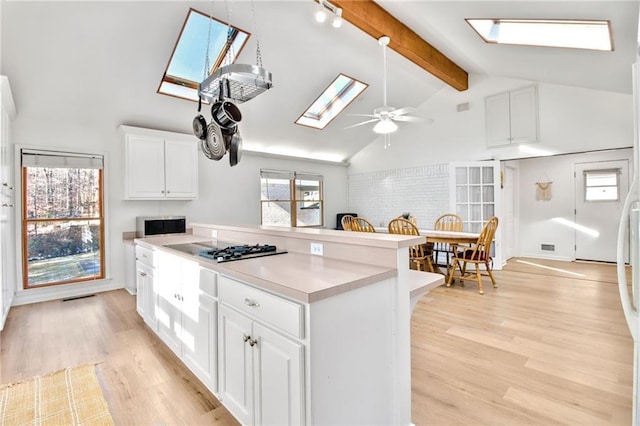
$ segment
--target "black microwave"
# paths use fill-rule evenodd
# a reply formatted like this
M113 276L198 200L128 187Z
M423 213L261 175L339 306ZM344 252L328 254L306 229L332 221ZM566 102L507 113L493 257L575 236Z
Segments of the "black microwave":
M186 232L186 220L185 216L160 216L150 217L136 217L136 237L140 238L144 237L169 234L181 234Z

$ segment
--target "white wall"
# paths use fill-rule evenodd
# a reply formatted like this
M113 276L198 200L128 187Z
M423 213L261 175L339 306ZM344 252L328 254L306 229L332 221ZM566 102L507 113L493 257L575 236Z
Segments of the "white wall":
M135 216L174 214L185 215L188 223L193 222L227 224L260 224L260 168L314 172L324 175L325 205L325 226L335 228L335 214L347 209L347 168L341 165L283 158L267 157L246 153L237 166L230 168L226 155L220 162L208 160L204 155L199 155L199 199L192 201L127 201L123 200L124 188L124 145L117 131L117 127L106 123L102 126L85 127L78 123L36 122L24 115L18 115L13 124L15 144L60 150L66 149L106 153L105 185L107 229L106 242L108 284L76 285L84 293L94 291L101 285L119 288L124 287L124 258L122 242L123 232L135 231ZM51 288L28 290L34 293L52 293ZM20 183L18 166L16 172L16 183ZM16 302L26 297L22 294Z
M516 168L519 182L516 192L519 214L519 231L516 237L516 255L524 257L545 258L563 260L573 260L575 255L574 246L575 241L574 230L552 220L557 217L574 221L575 194L574 163L616 160L628 160L632 165L632 148L618 150L517 160L504 162L504 166ZM541 181L542 177L552 182L552 198L548 201L535 201L535 183ZM555 244L555 252L541 250L541 244ZM617 223L620 218L602 218ZM630 170L630 177L634 173Z
M349 174L380 170L388 170L461 160L508 159L532 157L536 152L555 154L632 146L633 130L632 99L631 95L563 86L538 83L540 142L529 145L488 149L485 142L484 100L486 96L536 83L535 82L471 74L468 91L462 92L446 87L418 108L417 116L433 118L433 124L419 123L400 123L400 130L392 135L391 147L385 150L381 139L374 141L350 160ZM456 105L469 102L469 110L457 112Z

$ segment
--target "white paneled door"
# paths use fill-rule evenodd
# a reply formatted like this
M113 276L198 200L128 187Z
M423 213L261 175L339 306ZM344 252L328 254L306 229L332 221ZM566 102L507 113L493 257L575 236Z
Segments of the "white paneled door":
M629 181L629 163L626 159L622 160L582 163L575 164L575 258L581 260L616 262L617 230L623 204L628 191ZM626 256L628 261L628 247Z

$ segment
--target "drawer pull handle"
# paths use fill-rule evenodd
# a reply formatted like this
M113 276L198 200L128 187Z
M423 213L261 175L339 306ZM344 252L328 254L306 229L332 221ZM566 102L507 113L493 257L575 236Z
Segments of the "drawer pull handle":
M144 272L142 272L139 274L143 277L147 276L148 275Z
M244 301L245 305L252 307L259 307L260 305L257 301L246 298L245 299Z
M250 336L249 336L245 334L243 336L243 341L246 342L250 340Z
M249 341L249 345L252 347L258 343L257 340L253 339L250 339Z

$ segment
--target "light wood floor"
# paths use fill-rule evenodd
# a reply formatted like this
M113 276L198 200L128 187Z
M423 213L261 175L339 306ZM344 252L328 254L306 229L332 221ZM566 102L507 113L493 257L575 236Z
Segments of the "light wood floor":
M555 262L513 258L504 270L494 272L500 288L494 289L487 282L484 296L479 295L473 283L435 289L418 303L412 320L413 421L418 425L594 425L606 424L627 425L631 423L632 363L632 341L623 318L617 291L614 266L603 264ZM135 311L135 299L123 289L69 302L56 301L12 308L0 341L0 383L8 383L69 366L91 361L101 361L100 370L112 414L117 424L204 424L223 425L238 424L226 410L146 327Z

